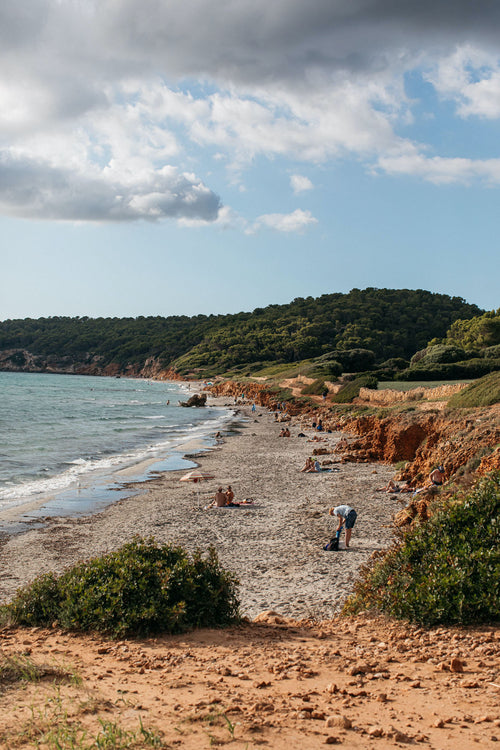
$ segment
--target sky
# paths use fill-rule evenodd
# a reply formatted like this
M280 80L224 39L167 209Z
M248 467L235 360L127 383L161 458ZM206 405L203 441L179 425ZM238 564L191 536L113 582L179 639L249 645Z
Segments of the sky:
M423 289L460 297L487 310L500 308L500 3L489 0L117 0L0 0L0 319L58 316L122 317L235 313L305 297L369 287Z

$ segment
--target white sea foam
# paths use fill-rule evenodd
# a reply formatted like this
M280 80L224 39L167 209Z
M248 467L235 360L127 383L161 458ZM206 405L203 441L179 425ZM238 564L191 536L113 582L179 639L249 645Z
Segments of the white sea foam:
M219 410L213 415L209 409L204 420L195 424L190 421L179 424L171 423L168 429L168 436L150 444L110 455L85 458L81 456L64 462L68 468L43 478L39 478L13 483L7 480L0 489L0 510L28 503L34 499L56 495L82 483L89 487L93 482L107 478L112 481L112 475L117 471L139 464L145 460L155 459L162 460L170 456L183 444L195 439L203 439L222 428L232 417L232 412ZM164 419L164 415L148 415L144 418L154 420ZM116 429L121 432L134 429L124 425ZM150 429L154 429L156 425L151 425Z

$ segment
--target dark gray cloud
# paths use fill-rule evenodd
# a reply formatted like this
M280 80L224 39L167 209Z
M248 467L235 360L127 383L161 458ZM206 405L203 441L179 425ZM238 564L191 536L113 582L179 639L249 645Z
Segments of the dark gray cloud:
M78 221L128 221L141 219L152 221L167 218L180 218L211 222L216 220L221 206L219 197L191 175L180 174L171 168L163 172L157 172L131 185L125 182L111 181L98 177L92 177L48 165L29 158L14 158L4 154L0 159L0 208L4 214L21 217Z
M100 11L100 32L118 58L128 57L140 65L151 61L167 75L209 75L233 81L260 83L301 77L312 67L329 72L335 70L367 70L392 64L402 53L417 54L428 46L448 49L457 43L474 42L497 45L500 26L500 4L489 0L413 0L289 0L223 0L208 3L204 0L165 3L160 0L125 0L121 3L103 4Z
M62 3L46 0L29 0L25 3L8 3L4 0L0 9L0 59L16 49L23 57L9 61L41 73L50 66L62 76L73 77L76 92L86 80L107 81L152 70L167 77L206 75L211 78L258 85L295 79L299 84L313 68L328 73L334 71L372 71L392 65L406 55L417 55L427 48L446 50L466 42L498 48L500 25L500 3L491 0L307 0L211 0L169 0L104 0L100 2Z

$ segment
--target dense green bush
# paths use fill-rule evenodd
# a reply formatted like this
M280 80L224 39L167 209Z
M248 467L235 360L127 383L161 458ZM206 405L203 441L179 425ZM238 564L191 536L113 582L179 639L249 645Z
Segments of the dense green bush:
M471 624L500 621L500 472L485 479L463 500L453 499L435 513L428 522L424 522L406 533L401 541L380 559L375 561L365 569L344 609L345 613L356 613L365 609L377 610L394 617L426 625L445 624Z
M342 365L345 372L358 372L369 369L373 366L376 357L375 352L369 349L361 348L354 348L356 349L338 350L334 353L336 358Z
M465 378L463 379L479 378L489 373L500 369L500 359L473 358L462 362L433 364L428 365L421 362L395 375L395 379L399 381L441 380L456 379Z
M500 344L492 346L485 348L482 352L482 356L487 359L496 359L500 360Z
M99 631L113 636L140 635L163 632L170 633L181 632L196 627L221 627L238 619L237 582L233 575L221 568L214 548L210 548L205 558L198 550L191 557L181 548L168 545L158 545L153 539L145 540L137 539L115 552L78 564L58 577L51 573L40 576L32 583L19 590L10 604L5 607L3 615L15 624L31 626L49 626L56 620L61 627L72 630Z
M327 392L328 390L323 379L318 379L313 382L303 387L301 392L305 395L321 395Z
M453 408L468 408L485 406L489 406L500 402L500 370L490 374L471 384L461 391L453 396L448 402L448 407Z
M445 363L453 363L465 360L472 357L472 353L466 353L463 348L453 345L435 345L429 346L425 349L417 352L411 359L411 366L418 364L423 364L427 365Z
M376 389L378 382L376 377L370 374L366 374L345 383L339 391L338 393L332 395L331 400L336 403L350 403L353 399L359 395L360 390L362 387Z

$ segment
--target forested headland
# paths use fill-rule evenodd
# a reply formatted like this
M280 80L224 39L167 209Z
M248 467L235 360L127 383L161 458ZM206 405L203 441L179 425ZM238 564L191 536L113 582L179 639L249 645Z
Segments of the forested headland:
M476 377L494 369L492 350L487 363L482 351L497 344L496 314L488 313L460 298L421 290L355 289L346 294L337 293L297 299L285 305L274 304L248 312L220 315L118 318L60 317L0 321L0 370L139 374L152 361L161 369L175 371L181 376L210 377L226 373L249 375L272 365L311 362L321 375L333 379L341 373L379 370L389 377L407 372L418 365L421 378L426 364L434 368L472 358L481 360ZM493 332L484 336L478 352L478 337L471 321L478 319L491 323L489 316L493 316ZM429 345L439 348L439 355L428 350ZM457 338L447 341L450 331L455 332ZM409 363L418 351L421 355L416 362ZM449 347L456 348L451 357Z

